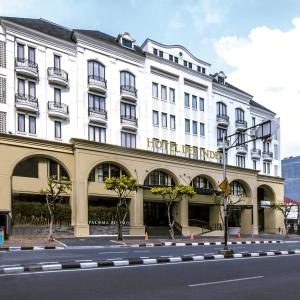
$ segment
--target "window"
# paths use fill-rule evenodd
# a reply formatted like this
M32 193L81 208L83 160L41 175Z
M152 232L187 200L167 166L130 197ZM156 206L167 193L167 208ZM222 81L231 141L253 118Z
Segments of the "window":
M54 55L54 69L56 70L60 70L61 68L61 57L57 55Z
M25 52L24 45L20 44L17 44L17 61L24 62L25 58Z
M199 66L197 66L197 71L200 72L201 72L201 67Z
M58 121L53 122L56 124L54 124L55 126L55 138L61 139L61 123L62 122Z
M205 74L206 74L206 68L202 68L202 73Z
M34 64L36 60L35 57L35 48L29 47L28 48L28 59L29 63L30 63Z
M239 133L237 139L237 144L241 145L239 144L245 144L246 138L246 137L245 133Z
M190 107L189 96L191 96L187 93L185 93L184 103L185 107Z
M204 111L204 98L199 98L199 103L200 111Z
M218 76L218 82L219 84L223 84L224 86L225 82L225 81L223 77Z
M163 51L159 50L159 57L162 57L163 59Z
M174 117L174 115L170 115L170 128L174 130L176 129L175 115Z
M121 86L130 87L135 87L135 76L131 73L126 71L122 71L120 74L121 78Z
M92 141L104 143L106 142L106 128L95 126L89 125L89 140Z
M238 121L242 121L246 120L244 118L244 111L242 109L238 108L236 110L236 120Z
M257 170L257 161L255 160L251 161L253 162L253 169L256 170Z
M197 96L192 95L192 107L193 109L197 109Z
M175 64L176 63L178 63L178 57L174 57Z
M61 89L55 88L54 89L54 100L55 104L60 105L61 105Z
M144 182L144 185L153 186L174 186L175 184L175 183L171 176L166 173L165 172L156 170L157 171L152 171L146 178Z
M105 69L104 65L97 61L88 61L88 77L96 80L103 81L105 80Z
M27 177L34 178L38 178L38 165L39 159L36 157L30 157L32 158L25 159L18 163L13 172L13 176Z
M4 112L0 112L0 133L6 133L6 122L7 124L6 118L6 114L8 113Z
M158 126L159 124L159 122L158 111L154 111L153 109L153 118L152 119L153 125Z
M34 116L29 116L29 133L32 134L36 134L36 117Z
M188 63L188 62L184 60L184 66L187 67Z
M217 105L217 115L220 116L227 116L227 106L222 102L218 102Z
M121 116L129 119L136 119L136 106L131 104L121 102Z
M256 125L256 121L255 117L252 117L252 126L255 126Z
M0 77L0 103L4 103L5 105L6 101L6 78L1 76Z
M190 133L190 120L189 119L185 119L185 133Z
M237 181L234 181L230 183L230 194L234 196L247 197L246 191L244 187L241 183Z
M192 186L197 189L206 189L213 190L213 186L210 181L206 178L201 176L198 176L194 178L191 183Z
M245 168L245 156L243 156L237 155L236 158L236 166L243 168Z
M161 99L163 100L167 100L167 87L163 85L161 87Z
M192 126L193 134L196 135L198 134L198 122L196 121L192 121Z
M169 88L169 98L170 102L175 103L175 89L171 88Z
M0 67L5 68L6 68L6 43L2 41L0 41Z
M124 147L132 148L136 148L136 134L125 132L121 132L121 145Z
M35 82L29 81L28 82L28 88L29 94L29 98L33 99L36 98L36 86Z
M169 60L172 61L173 61L173 55L169 55Z
M189 62L189 68L192 69L192 63Z
M268 174L269 176L270 172L270 163L268 162L264 162L263 165L263 173Z
M204 123L200 123L200 136L205 136L205 124Z
M157 98L158 98L158 84L153 82L152 83L152 97Z
M116 177L120 177L123 175L127 175L126 172L119 167L115 165L107 163L105 163L100 165L99 165L91 171L89 178L89 181L96 182L105 182L103 181L107 178Z
M162 127L167 128L167 114L165 113L161 113Z
M88 94L89 109L95 111L101 112L105 112L106 108L106 106L105 97L92 94Z
M133 42L127 39L122 38L122 45L125 47L132 49L133 47Z
M224 138L222 137L227 135L227 129L221 127L217 127L217 140L219 140L219 141L223 139Z
M18 131L21 132L25 132L25 115L23 114L18 114Z
M154 48L153 49L153 53L154 55L158 55L158 49Z
M270 153L270 143L268 142L263 142L263 151L267 153Z
M25 93L25 80L21 79L18 79L18 93L19 95L23 95L24 97Z

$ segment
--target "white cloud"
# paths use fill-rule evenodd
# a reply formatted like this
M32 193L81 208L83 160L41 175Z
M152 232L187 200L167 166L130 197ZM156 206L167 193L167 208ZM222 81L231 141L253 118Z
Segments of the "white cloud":
M300 120L300 78L299 74L300 66L300 17L292 21L293 26L290 30L285 32L278 29L272 29L265 26L252 29L247 38L233 36L223 37L216 41L215 48L218 56L227 64L234 69L228 76L228 81L253 95L255 100L276 112L281 119L281 133L282 157L293 155L300 155L300 140L299 136Z

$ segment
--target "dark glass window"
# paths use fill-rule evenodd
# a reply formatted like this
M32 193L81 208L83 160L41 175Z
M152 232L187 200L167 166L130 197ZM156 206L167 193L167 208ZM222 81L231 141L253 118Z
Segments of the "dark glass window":
M158 55L158 49L154 48L153 49L153 53L154 55Z
M131 87L135 87L135 76L131 73L126 71L122 71L120 74L121 78L121 85L124 86Z
M125 47L132 49L133 47L133 42L127 39L122 38L122 45Z
M18 114L18 131L21 132L25 132L25 115L23 114Z
M91 77L96 80L105 80L105 69L104 65L97 61L89 61L88 64L88 76Z
M20 62L24 61L25 57L25 52L24 45L20 44L17 44L17 61L22 61Z
M159 53L159 57L163 57L163 51L160 50Z
M62 134L61 136L61 123L62 122L58 121L53 122L55 123L55 138L61 138Z
M61 57L57 55L54 55L54 69L59 70L61 69Z
M36 59L35 58L35 48L29 47L28 48L28 59L29 63L30 63L34 64Z
M178 63L178 57L174 57L175 64L176 63Z
M238 121L242 121L246 120L244 118L244 111L242 109L238 108L236 110L236 120Z
M28 177L34 178L38 178L38 158L29 158L25 160L24 160L17 164L17 165L14 170L13 175L13 176Z
M169 55L169 60L172 61L173 61L173 55Z
M29 133L34 134L36 134L36 117L34 116L29 116Z
M227 106L222 102L218 102L217 105L217 115L221 115L226 116L227 114Z

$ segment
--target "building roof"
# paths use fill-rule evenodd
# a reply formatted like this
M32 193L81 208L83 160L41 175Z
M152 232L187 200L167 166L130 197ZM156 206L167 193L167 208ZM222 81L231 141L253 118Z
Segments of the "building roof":
M132 51L132 50L127 48L120 45L115 37L112 36L96 30L90 30L74 29L74 33L76 34L76 32L80 33L95 39L99 40L121 47L122 49L126 49L130 51ZM144 53L141 47L135 45L134 48L137 54L144 56Z
M288 203L293 204L299 205L300 203L300 201L298 201L296 200L285 196L284 199L284 203L290 204Z
M0 16L0 21L4 20L9 21L28 28L35 30L54 37L59 38L66 41L73 42L72 37L72 30L43 19L18 18L14 17L4 17Z
M275 113L264 106L258 103L253 100L250 100L250 105L252 106L260 109L273 114L276 115L276 113Z

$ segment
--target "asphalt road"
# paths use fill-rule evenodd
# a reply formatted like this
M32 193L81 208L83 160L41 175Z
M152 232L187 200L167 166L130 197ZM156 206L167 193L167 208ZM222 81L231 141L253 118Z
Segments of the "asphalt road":
M0 267L22 264L23 265L27 265L37 263L51 263L96 260L117 260L129 258L147 258L163 256L201 255L208 254L217 254L219 249L222 249L223 246L212 245L210 246L172 246L150 247L144 247L134 248L130 247L96 248L83 249L79 247L74 249L73 248L69 248L61 250L23 251L0 252ZM300 249L300 242L295 243L271 244L230 245L230 246L236 253L247 252L252 252L272 250L281 250Z
M300 255L292 256L268 257L219 261L191 262L187 263L145 266L137 266L88 270L81 270L35 273L27 273L15 275L0 275L1 299L41 299L45 300L50 299L70 299L74 300L79 299L127 299L139 299L152 300L156 299L173 300L179 299L234 300L256 300L273 299L298 300L300 296Z

